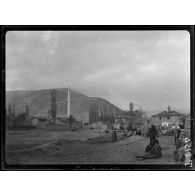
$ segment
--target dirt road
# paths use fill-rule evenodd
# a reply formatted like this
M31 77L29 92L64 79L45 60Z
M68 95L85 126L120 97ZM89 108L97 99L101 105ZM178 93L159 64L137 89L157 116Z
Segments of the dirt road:
M146 164L179 164L173 160L173 153L175 149L174 140L172 136L163 136L158 138L161 146L162 146L162 158L142 161L137 161L135 156L143 152L150 139L139 136L128 137L124 139L121 133L117 132L118 141L114 143L111 142L111 133L107 133L99 131L91 130L69 131L57 131L35 130L25 130L21 131L6 131L6 160L8 164Z

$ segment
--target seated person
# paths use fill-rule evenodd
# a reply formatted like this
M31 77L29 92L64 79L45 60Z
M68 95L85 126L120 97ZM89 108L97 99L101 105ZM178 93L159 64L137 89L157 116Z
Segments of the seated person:
M159 142L156 138L155 140L155 135L153 134L151 135L150 136L150 141L149 145L147 145L145 150L145 154L137 156L136 156L138 160L152 159L156 158L160 158L161 156L161 148L159 144Z

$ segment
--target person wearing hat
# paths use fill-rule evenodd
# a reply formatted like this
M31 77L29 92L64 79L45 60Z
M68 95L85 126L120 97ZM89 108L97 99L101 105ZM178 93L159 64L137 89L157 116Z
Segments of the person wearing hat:
M162 154L161 153L161 148L159 144L159 142L155 137L155 133L153 132L151 132L149 136L150 136L150 141L149 145L147 145L145 150L145 154L143 155L136 156L137 160L153 159L155 159L160 158Z

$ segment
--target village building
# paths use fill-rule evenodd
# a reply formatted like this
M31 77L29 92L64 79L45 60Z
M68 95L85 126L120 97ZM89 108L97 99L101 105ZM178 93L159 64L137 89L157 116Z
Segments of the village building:
M147 119L139 117L134 117L129 115L123 114L125 115L120 115L117 117L115 117L115 123L114 125L116 129L119 129L121 125L124 129L127 129L130 125L131 127L131 128L139 130L146 126L148 122Z
M46 118L42 117L35 117L37 116L31 118L31 122L32 126L36 128L45 129L46 125L48 122L48 120Z
M130 123L133 129L141 130L144 126L147 130L147 123L148 123L145 118L136 118Z
M58 125L63 125L67 123L68 123L68 122L67 118L63 117L56 117L55 124Z
M106 131L108 129L108 125L100 121L98 121L93 123L88 127L91 129L99 130Z
M119 115L115 117L115 127L116 129L120 128L121 125L124 129L128 129L127 128L129 125L130 124L133 122L134 117L127 115L121 114L123 115Z
M63 117L56 117L55 126L62 126L66 129L69 129L70 127L70 123L68 119L69 118ZM74 120L73 122L72 120L71 127L73 129L77 129L82 128L82 121L80 121Z
M115 119L114 128L119 129L121 125L124 129L127 129L129 127L139 130L145 126L146 126L147 120L147 119L143 114L142 109L138 110L134 110L134 106L132 102L129 105L129 111L123 111L123 113L116 116L113 118Z
M168 107L168 111L164 111L154 115L151 117L151 121L152 125L157 126L155 127L159 127L164 124L171 125L176 124L180 124L182 121L182 119L184 115L180 113L175 111L171 111L170 108L171 107Z
M55 124L55 128L62 127L64 128L62 129L69 129L69 123L67 118L65 117L56 117Z

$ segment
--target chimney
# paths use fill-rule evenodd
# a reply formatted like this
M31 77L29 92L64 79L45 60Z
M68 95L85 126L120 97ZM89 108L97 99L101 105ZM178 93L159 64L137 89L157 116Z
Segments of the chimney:
M132 101L129 105L130 109L129 107L131 113L132 111L133 113L133 105Z
M168 106L168 112L172 111L171 110L170 106Z

